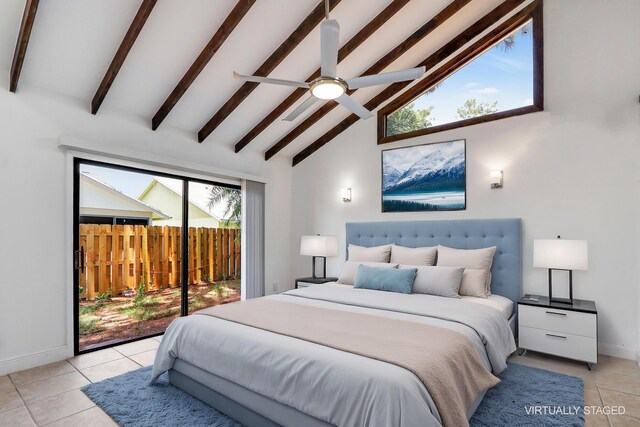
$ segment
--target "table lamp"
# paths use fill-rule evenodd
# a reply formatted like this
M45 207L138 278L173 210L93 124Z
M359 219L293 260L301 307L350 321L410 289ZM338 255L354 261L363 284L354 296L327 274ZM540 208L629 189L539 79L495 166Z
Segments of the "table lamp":
M586 240L569 240L561 239L559 235L557 239L538 239L534 240L534 267L548 268L549 294L549 298L550 302L569 304L573 305L572 274L573 270L588 270L588 246ZM553 293L552 274L553 270L569 271L569 298L554 298Z
M337 236L306 235L301 237L300 255L307 256L312 256L312 276L315 280L317 278L326 279L326 257L337 256ZM323 268L321 277L316 277L316 258L323 258Z

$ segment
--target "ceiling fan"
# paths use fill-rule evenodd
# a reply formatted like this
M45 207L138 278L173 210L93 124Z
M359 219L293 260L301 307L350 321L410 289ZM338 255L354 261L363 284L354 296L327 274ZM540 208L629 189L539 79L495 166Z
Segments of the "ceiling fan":
M340 27L337 21L329 18L329 0L325 0L325 19L321 25L321 76L310 82L302 82L264 77L242 75L234 72L234 78L247 81L305 88L310 90L310 96L282 120L293 121L316 102L320 100L334 100L364 120L373 116L373 114L353 98L346 94L347 90L411 80L419 78L425 73L425 67L421 67L372 75L343 79L337 76L337 69Z

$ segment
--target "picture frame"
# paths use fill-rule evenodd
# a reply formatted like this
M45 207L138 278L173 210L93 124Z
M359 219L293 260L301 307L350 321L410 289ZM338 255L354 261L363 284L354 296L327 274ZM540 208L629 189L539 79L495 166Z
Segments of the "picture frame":
M461 139L382 150L381 155L381 212L417 212L440 211L454 211L466 209L466 139Z

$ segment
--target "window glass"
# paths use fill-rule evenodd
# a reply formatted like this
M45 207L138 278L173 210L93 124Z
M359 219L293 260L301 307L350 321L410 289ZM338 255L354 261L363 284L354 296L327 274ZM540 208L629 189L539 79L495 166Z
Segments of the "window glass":
M533 85L533 41L531 20L434 87L429 90L387 117L386 136L391 136L490 114L533 105L534 90Z

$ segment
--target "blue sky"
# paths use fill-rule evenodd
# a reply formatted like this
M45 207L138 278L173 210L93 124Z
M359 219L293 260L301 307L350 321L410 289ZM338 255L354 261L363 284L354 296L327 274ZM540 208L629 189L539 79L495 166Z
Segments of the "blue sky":
M139 196L146 187L150 184L153 179L153 175L137 173L115 169L101 167L97 166L82 164L79 169L84 172L88 172L100 178L115 188L126 194L135 198Z
M532 34L530 30L524 35L518 30L515 44L511 50L505 52L500 46L496 46L483 54L444 81L433 93L424 95L415 100L414 109L422 109L432 105L435 106L430 116L433 125L448 123L457 120L456 109L464 104L466 100L474 98L479 102L486 102L491 103L498 101L498 111L502 111L533 104L533 75Z

